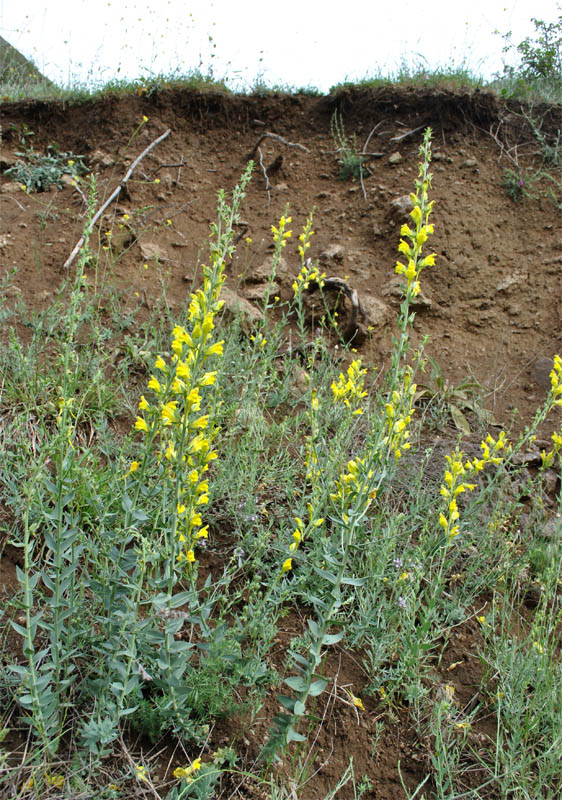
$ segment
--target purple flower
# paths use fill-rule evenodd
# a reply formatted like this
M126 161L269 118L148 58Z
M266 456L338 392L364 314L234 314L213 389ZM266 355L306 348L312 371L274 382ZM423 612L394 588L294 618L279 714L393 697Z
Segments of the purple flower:
M394 561L394 566L397 570L402 568L403 564L403 563L402 559L398 558L395 558Z
M522 178L519 182L519 186L522 187L524 186L524 181Z
M406 605L406 600L401 596L400 595L397 602L399 607L403 609L405 609L407 604Z

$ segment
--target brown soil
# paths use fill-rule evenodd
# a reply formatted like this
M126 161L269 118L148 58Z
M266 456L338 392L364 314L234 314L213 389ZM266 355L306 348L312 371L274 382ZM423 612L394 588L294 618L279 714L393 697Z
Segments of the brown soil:
M109 207L99 228L102 249L99 271L90 277L100 285L115 278L127 308L143 303L146 315L162 292L161 274L167 275L167 303L177 310L198 277L197 266L215 216L217 190L234 187L260 135L269 131L302 148L267 137L260 145L270 184L269 192L259 163L242 208L247 227L229 271L227 286L243 298L258 301L266 276L264 265L271 252L271 227L289 207L294 231L279 278L278 295L287 299L298 268L298 233L312 207L316 208L311 254L329 276L344 277L357 292L368 317L356 345L370 363L387 364L398 302L394 270L402 218L391 202L410 193L417 173L420 132L402 135L430 124L433 130L433 187L436 266L423 273L423 299L416 311L414 342L429 334L426 351L438 361L445 379L454 385L470 374L483 385L485 404L500 425L509 425L517 408L516 429L529 422L548 391L551 356L562 350L562 228L559 209L546 197L514 204L501 186L504 169L513 165L489 132L499 130L499 138L524 167L535 164L533 139L516 106L508 107L481 92L454 93L388 89L319 98L304 96L232 97L220 94L166 91L147 97L116 97L74 106L33 102L2 106L2 145L0 171L14 165L24 124L35 133L31 142L37 151L55 143L60 151L82 154L97 177L99 204L118 184L137 155L169 128L172 133L143 160L117 201ZM367 697L363 714L346 702L345 686L360 696L366 681L359 659L334 649L326 664L334 683L319 714L324 720L309 769L312 776L298 797L319 799L336 783L353 755L356 776L368 775L374 787L364 797L382 800L404 797L396 769L399 759L406 784L413 789L429 770L426 748L412 735L406 713L395 711L395 724L387 726L372 755L377 722L387 711L377 699ZM0 177L0 273L18 267L7 291L9 306L23 299L30 309L43 309L51 302L65 274L63 265L80 236L85 217L85 201L71 185L46 193L27 195L3 173ZM462 625L442 659L443 681L455 684L458 698L472 699L479 677L474 657L477 625ZM369 172L362 185L340 180L329 121L339 107L349 137L356 135L360 149L378 122L369 145ZM217 732L211 745L248 741L249 763L256 745L240 736L238 723ZM562 109L535 109L546 133L562 128ZM0 566L0 582L8 594L17 553L6 550ZM265 707L252 726L257 746L263 739L274 708ZM260 797L260 791L249 782L239 788L238 797ZM144 114L148 119L128 145ZM550 421L549 430L559 428L559 419ZM113 229L111 245L104 234Z

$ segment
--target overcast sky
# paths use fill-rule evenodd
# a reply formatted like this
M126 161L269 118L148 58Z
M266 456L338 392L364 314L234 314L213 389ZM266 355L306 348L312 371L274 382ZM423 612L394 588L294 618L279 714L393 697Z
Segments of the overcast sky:
M467 64L477 73L489 78L503 67L502 34L512 30L515 43L534 33L531 16L553 22L561 12L561 0L403 0L396 2L385 0L236 0L91 0L0 0L0 34L38 65L45 75L58 83L104 81L114 78L135 78L179 70L185 72L195 68L248 89L260 75L268 84L315 86L326 92L336 82L396 70L402 61L427 62L429 69L449 64Z

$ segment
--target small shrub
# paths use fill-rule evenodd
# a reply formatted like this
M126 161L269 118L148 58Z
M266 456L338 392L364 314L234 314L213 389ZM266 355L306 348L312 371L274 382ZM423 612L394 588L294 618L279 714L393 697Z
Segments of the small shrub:
M82 157L71 153L59 152L57 146L51 145L43 155L32 148L16 152L19 159L14 166L6 170L5 174L10 176L14 180L25 186L26 192L41 192L48 191L53 184L62 189L62 178L64 174L73 175L79 175L88 172Z

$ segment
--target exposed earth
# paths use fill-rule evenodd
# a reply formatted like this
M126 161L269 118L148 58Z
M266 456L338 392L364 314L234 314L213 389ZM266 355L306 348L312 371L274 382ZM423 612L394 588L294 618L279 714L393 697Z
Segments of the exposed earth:
M81 155L98 180L98 208L122 180L136 157L169 128L170 134L143 158L119 197L107 209L96 229L104 248L95 280L101 286L115 277L124 306L147 314L161 294L164 275L168 305L177 309L200 276L198 267L215 213L217 191L233 189L251 154L257 163L242 211L245 228L228 274L228 302L258 314L268 276L272 226L287 212L292 218L293 237L286 248L275 291L286 300L299 267L298 235L310 211L315 208L311 256L328 276L344 279L357 293L365 313L353 343L369 365L387 366L400 296L394 271L401 225L408 217L407 199L418 171L418 149L425 126L433 128L432 186L435 266L424 271L415 324L414 344L429 334L426 352L433 357L450 388L469 377L480 383L479 401L497 424L518 431L528 424L547 393L553 354L562 352L562 197L533 196L516 203L502 185L506 169L538 169L540 146L516 102L507 105L486 93L384 88L367 91L348 90L326 97L276 95L248 97L169 90L147 96L122 96L69 106L39 102L3 104L0 167L0 275L16 269L3 289L9 308L23 299L30 310L47 307L65 276L65 263L80 238L86 211L85 201L68 176L49 192L27 194L5 172L17 162L23 136L37 152L55 144L59 152ZM385 730L374 761L370 753L381 711L370 697L363 716L350 704L328 703L314 775L299 797L320 798L335 785L353 755L356 775L369 774L373 788L363 796L387 800L405 797L396 768L399 758L407 786L415 787L428 770L424 752L414 747L405 715ZM464 624L441 664L445 674L449 664L463 663L453 674L458 697L471 697L479 676L476 661L468 658L478 634L475 623ZM363 181L342 181L330 122L338 109L349 141L362 150L370 133ZM328 660L329 671L342 684L361 689L361 669L351 656L335 650ZM562 129L562 108L534 108L546 138ZM236 740L235 724L217 734L216 746ZM231 797L261 797L250 781ZM2 583L9 584L14 565L2 563ZM254 726L258 735L267 729L266 718ZM25 342L28 332L23 325L16 331Z

